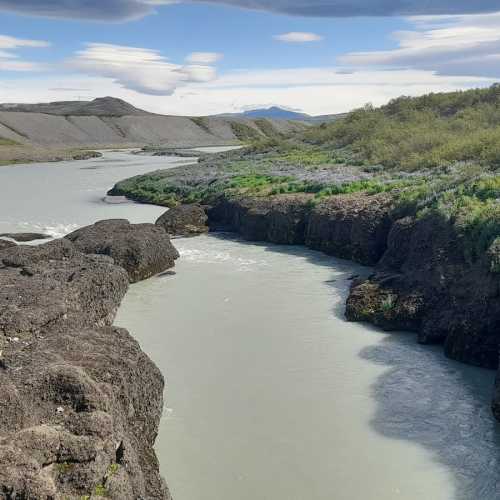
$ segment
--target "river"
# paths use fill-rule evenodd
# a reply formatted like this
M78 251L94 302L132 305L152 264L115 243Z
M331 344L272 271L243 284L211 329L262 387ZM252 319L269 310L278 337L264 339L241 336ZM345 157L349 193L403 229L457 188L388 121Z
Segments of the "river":
M128 328L163 371L167 381L165 409L157 445L161 468L176 500L403 500L500 499L497 477L500 463L500 432L488 409L495 373L446 360L441 349L416 345L414 334L386 334L366 326L344 322L343 308L352 275L366 273L370 270L302 248L247 243L229 235L212 235L174 241L182 256L174 272L131 286L115 323ZM130 176L186 163L186 159L138 156L123 152L107 152L102 159L0 168L0 232L43 231L57 237L83 225L105 218L127 218L133 222L152 222L165 210L155 206L103 202L106 191L117 181Z

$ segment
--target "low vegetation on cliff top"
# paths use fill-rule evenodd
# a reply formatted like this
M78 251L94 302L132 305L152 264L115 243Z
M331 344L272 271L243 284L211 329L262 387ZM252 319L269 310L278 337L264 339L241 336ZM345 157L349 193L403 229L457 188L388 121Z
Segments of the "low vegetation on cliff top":
M292 193L303 193L312 204L340 194L362 192L368 195L383 192L391 193L394 201L394 217L410 216L424 217L430 213L438 213L451 221L466 238L469 258L476 259L494 243L500 244L500 157L500 84L490 88L442 94L432 94L417 98L401 97L378 109L369 106L351 113L340 121L311 128L292 137L277 136L266 140L253 141L244 149L204 158L197 165L156 172L123 181L116 186L114 191L140 201L172 206L182 202L209 202L212 197L224 194L230 196L275 196Z

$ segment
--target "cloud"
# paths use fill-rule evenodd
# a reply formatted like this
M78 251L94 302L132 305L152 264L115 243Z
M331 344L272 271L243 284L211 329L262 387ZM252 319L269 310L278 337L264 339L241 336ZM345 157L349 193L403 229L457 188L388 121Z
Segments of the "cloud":
M16 52L17 49L28 48L45 48L50 46L50 42L35 40L23 39L15 38L10 36L0 35L0 71L35 71L44 69L44 65L34 62L21 60Z
M412 68L436 72L441 75L454 75L500 78L500 12L496 14L469 16L455 16L444 18L413 18L415 30L394 32L393 36L400 46L394 50L359 52L349 53L338 60L341 64L360 67Z
M434 0L430 1L414 0L198 0L198 2L220 4L299 16L334 17L412 15L441 15L474 14L499 11L498 0ZM0 11L12 12L27 15L74 19L84 19L98 21L125 21L140 18L154 12L156 6L178 2L175 0L10 0L0 0Z
M67 62L69 66L86 74L105 77L113 80L123 87L140 93L152 95L171 95L180 86L190 83L207 82L216 78L216 72L214 67L202 61L215 60L205 54L205 58L191 55L187 59L200 62L196 64L189 63L184 65L175 64L170 62L156 50L107 44L92 43L87 45L85 49L76 53L75 57Z
M0 11L4 11L26 15L57 18L82 19L101 21L124 21L141 18L154 12L154 7L159 5L173 3L171 0L50 0L46 1L40 0L0 0Z
M276 40L288 43L302 43L315 42L323 40L323 37L314 33L304 32L289 32L289 33L273 36Z
M222 59L222 54L210 52L194 52L189 55L186 59L188 63L195 64L213 64L221 59Z
M64 99L73 100L82 97L89 99L110 95L123 99L139 107L156 113L186 115L205 115L229 112L238 112L249 107L254 108L264 103L274 103L284 107L299 108L310 114L323 114L344 112L371 102L375 105L380 105L399 95L419 95L429 92L442 92L492 84L492 79L469 77L445 77L423 70L399 70L389 71L373 69L362 70L354 74L344 74L331 69L312 67L303 69L240 71L223 75L212 81L203 83L186 83L170 96L160 99L154 95L140 94L121 85L115 80L105 77L78 74L44 75L34 79L19 77L0 81L0 93L3 102L44 102ZM64 93L57 89L61 87L69 89ZM89 90L83 93L79 90L84 88Z

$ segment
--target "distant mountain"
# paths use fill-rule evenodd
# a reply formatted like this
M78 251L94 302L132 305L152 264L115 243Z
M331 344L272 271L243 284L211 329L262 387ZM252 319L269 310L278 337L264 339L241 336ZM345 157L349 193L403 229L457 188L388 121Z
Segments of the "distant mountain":
M299 121L313 123L317 123L333 121L345 115L346 114L336 115L332 115L312 116L305 113L297 112L285 109L274 105L273 107L257 109L239 113L216 115L221 117L232 118L264 119Z
M294 120L307 121L311 118L308 114L293 111L282 108L275 106L265 109L257 109L244 112L242 116L253 119L271 119Z
M203 117L171 116L149 113L117 98L104 97L89 101L71 101L31 104L0 104L0 153L5 152L8 146L67 149L72 148L135 147L147 145L160 145L166 147L186 147L231 145L298 132L308 126L301 121L267 119L263 120L244 117Z
M38 113L62 116L111 116L115 117L128 116L144 116L152 114L137 108L123 100L111 97L96 98L92 101L67 101L47 103L31 104L0 104L0 111Z

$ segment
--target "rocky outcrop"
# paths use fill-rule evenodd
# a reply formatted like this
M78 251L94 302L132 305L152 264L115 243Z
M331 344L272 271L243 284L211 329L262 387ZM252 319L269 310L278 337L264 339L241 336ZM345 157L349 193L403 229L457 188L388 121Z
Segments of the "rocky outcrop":
M18 242L29 242L39 240L50 239L51 237L50 235L38 233L4 233L0 234L0 238L9 238L14 240Z
M208 218L204 208L198 204L187 204L171 208L156 221L156 225L161 226L170 236L191 236L206 233L209 229L207 224Z
M126 220L105 220L78 230L66 236L67 240L71 241L79 251L88 254L97 254L109 256L119 265L126 270L132 283L146 279L173 267L179 254L172 244L168 235L162 227L152 224L131 224Z
M3 250L0 255L0 416L0 498L53 500L107 497L117 500L154 499L168 500L170 496L158 470L158 463L153 449L163 405L163 377L125 330L110 327L129 283L127 272L107 256L82 254L69 240L58 240L37 247L17 246Z
M386 329L403 329L418 332L418 342L425 344L443 343L446 355L453 359L467 363L488 368L498 368L498 352L500 340L500 291L497 273L492 272L491 259L495 257L491 253L478 260L469 260L463 241L452 222L435 214L423 218L415 219L408 218L397 221L392 227L388 240L388 248L379 265L376 274L367 281L354 284L347 305L347 318L353 320L369 321Z
M334 197L315 203L313 195L301 194L293 194L270 197L229 197L223 196L216 199L208 211L210 228L217 230L225 230L237 232L245 239L253 241L266 241L279 244L304 244L310 248L343 258L350 259L363 264L375 264L384 253L391 222L390 215L390 199L385 195L368 196L361 194Z
M17 246L14 242L2 239L0 239L0 251L4 250L5 249Z
M2 251L0 255L0 342L0 351L12 337L24 342L30 342L41 336L48 330L79 327L111 325L120 303L128 288L128 277L122 268L115 266L110 258L82 255L68 240L59 240L36 247L26 246L17 246Z
M314 207L310 215L305 238L306 245L311 248L334 256L353 260L362 264L373 265L377 263L386 249L387 237L391 224L390 212L391 200L387 195L362 196L356 195L344 195L330 198Z
M28 346L21 346L9 350L4 356L5 368L0 375L0 498L73 499L105 497L120 500L143 498L152 499L169 499L168 489L158 474L158 464L153 448L162 409L163 379L158 370L141 351L138 345L126 331L110 327L84 330L68 330L63 333L50 333Z
M283 196L261 198L255 197L244 197L232 198L223 196L215 200L208 212L210 227L215 230L223 230L237 232L245 239L251 241L267 241L279 244L303 244L306 226L310 209L308 202L311 197L302 195L289 195Z

